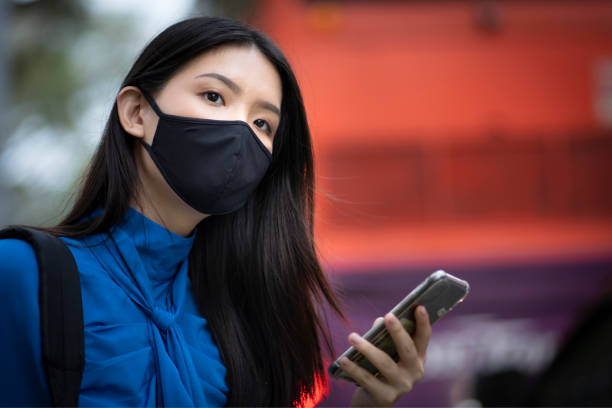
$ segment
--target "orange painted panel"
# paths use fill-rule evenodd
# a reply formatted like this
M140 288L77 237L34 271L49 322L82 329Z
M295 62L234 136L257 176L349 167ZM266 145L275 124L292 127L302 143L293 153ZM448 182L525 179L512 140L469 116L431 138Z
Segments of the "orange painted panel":
M476 253L483 248L530 252L530 248L570 248L605 247L604 236L612 244L612 234L606 228L612 218L612 191L608 175L612 174L612 133L596 115L595 100L606 90L597 89L596 74L605 61L612 61L612 3L603 1L497 1L498 9L477 9L479 2L459 1L341 1L263 0L257 22L286 52L301 84L315 145L318 187L317 202L318 231L323 252L342 256L414 259L418 253ZM525 223L539 232L528 240L521 240L514 224ZM497 233L496 237L471 233L474 224L488 225L480 230ZM437 247L433 232L442 230L454 235L445 237ZM429 239L415 239L415 231Z

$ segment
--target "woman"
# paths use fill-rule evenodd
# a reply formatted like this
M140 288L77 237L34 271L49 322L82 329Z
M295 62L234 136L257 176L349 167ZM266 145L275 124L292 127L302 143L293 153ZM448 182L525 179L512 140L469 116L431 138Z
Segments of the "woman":
M195 18L176 23L157 36L143 51L123 81L98 148L72 210L60 224L48 230L67 244L75 259L81 279L86 359L80 390L79 405L182 406L225 405L303 405L312 399L325 374L319 341L332 348L319 313L325 301L341 316L337 301L319 266L313 241L313 163L309 131L298 84L284 56L265 36L228 19ZM1 317L13 335L3 338L2 349L15 361L0 393L13 404L49 405L48 392L40 360L40 336L37 298L38 277L36 260L29 245L15 239L0 241L1 278L7 301ZM392 315L385 318L402 358L397 363L353 333L349 340L379 368L385 377L375 378L347 361L342 367L360 383L352 403L359 405L390 405L421 378L430 329L426 315L418 315L418 330L414 342Z

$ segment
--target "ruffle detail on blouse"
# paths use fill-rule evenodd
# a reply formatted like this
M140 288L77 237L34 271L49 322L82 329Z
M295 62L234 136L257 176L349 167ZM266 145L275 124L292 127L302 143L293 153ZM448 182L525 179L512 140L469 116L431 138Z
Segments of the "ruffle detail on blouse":
M129 210L126 221L112 230L108 240L97 236L82 240L64 239L75 256L81 275L85 332L85 365L79 402L81 406L123 405L136 406L221 406L226 404L227 386L225 380L226 371L204 318L200 316L194 301L188 276L188 256L194 237L178 237L134 210ZM161 266L171 269L160 270Z

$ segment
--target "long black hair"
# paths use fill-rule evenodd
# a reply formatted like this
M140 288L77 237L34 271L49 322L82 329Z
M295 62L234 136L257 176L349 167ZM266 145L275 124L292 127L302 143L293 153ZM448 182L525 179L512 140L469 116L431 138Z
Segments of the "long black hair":
M341 316L339 304L319 264L313 237L313 157L309 130L301 95L295 76L282 52L262 33L225 18L199 17L185 20L168 27L146 46L120 86L136 86L155 96L175 72L199 55L219 46L234 44L257 47L276 69L282 81L281 119L274 141L272 162L267 174L245 206L232 214L210 216L199 224L189 260L189 274L196 301L209 326L227 369L228 405L254 405L283 406L298 404L312 397L325 374L322 353L323 346L331 352L331 343L321 311L325 302ZM122 220L138 185L138 178L134 155L134 138L121 127L115 102L105 127L103 137L91 163L73 207L63 221L48 231L58 235L76 237L106 232ZM105 210L99 217L83 219L100 206Z

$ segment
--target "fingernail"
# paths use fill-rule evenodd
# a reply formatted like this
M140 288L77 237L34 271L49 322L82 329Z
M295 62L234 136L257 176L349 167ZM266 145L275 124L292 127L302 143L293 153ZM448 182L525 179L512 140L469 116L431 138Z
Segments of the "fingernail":
M349 342L354 345L358 344L361 340L361 337L356 333L351 333L349 336Z
M385 319L387 323L393 326L394 325L398 322L397 321L395 317L392 313L388 313L385 315Z
M347 357L342 357L340 360L340 365L344 367L346 367L348 365L348 361L349 361Z
M420 315L424 317L427 316L427 312L425 307L423 306L422 305L419 309L419 311Z

